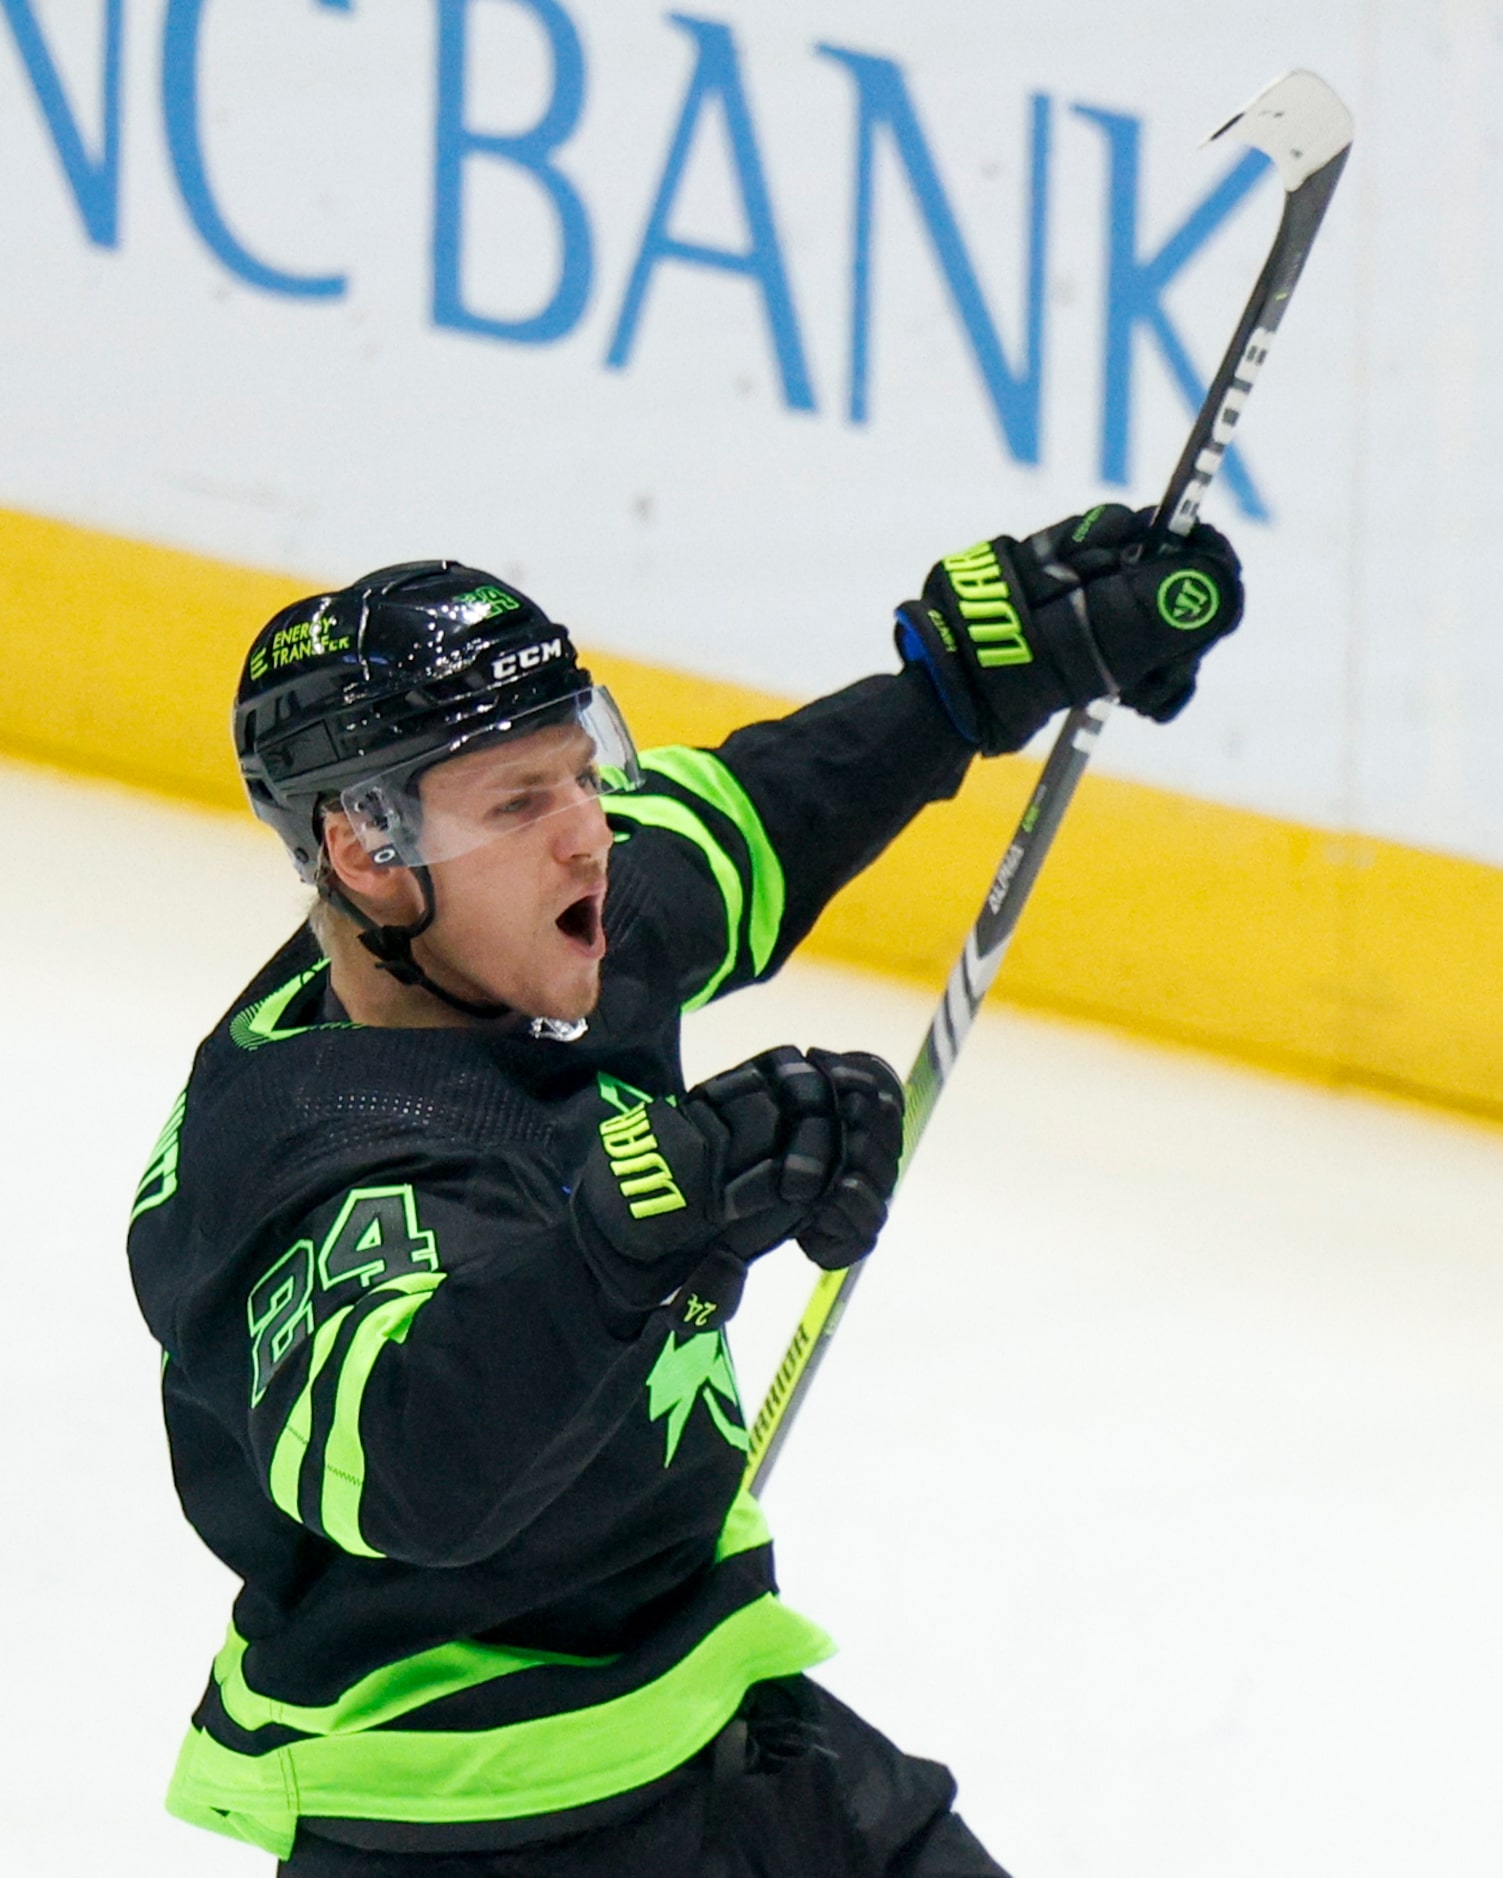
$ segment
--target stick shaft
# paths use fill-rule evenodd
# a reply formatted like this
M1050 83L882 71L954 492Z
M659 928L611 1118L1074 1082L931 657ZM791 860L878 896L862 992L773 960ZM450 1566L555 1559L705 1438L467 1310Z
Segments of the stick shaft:
M901 1184L979 1006L997 974L1025 904L1115 701L1101 700L1069 712L955 965L907 1080ZM1283 316L1349 152L1344 148L1287 195L1273 245L1201 407L1153 521L1145 552L1152 553L1172 537L1188 536L1234 434L1243 407ZM765 1483L865 1266L863 1261L842 1271L821 1274L751 1429L744 1485L754 1492Z
M956 961L905 1084L904 1137L900 1185L980 1005L997 974L1033 884L1112 706L1104 699L1070 713L1032 793L1022 821L1002 859L981 910ZM752 1491L767 1477L865 1267L865 1260L842 1270L820 1275L750 1432L745 1484Z

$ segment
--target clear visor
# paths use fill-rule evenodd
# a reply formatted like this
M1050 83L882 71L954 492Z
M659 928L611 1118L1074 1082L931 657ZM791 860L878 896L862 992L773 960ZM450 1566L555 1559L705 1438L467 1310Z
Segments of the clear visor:
M446 861L492 841L523 834L564 813L589 808L600 798L640 787L641 778L634 744L609 692L596 686L563 703L545 705L457 738L446 751L391 768L342 791L339 801L363 845L378 864L415 866Z

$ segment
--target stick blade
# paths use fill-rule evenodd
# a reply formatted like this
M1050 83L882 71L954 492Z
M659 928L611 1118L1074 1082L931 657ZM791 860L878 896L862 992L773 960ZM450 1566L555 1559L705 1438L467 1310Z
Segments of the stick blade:
M1352 116L1334 90L1313 72L1297 68L1272 83L1210 135L1208 143L1234 130L1241 140L1267 154L1276 164L1285 191L1291 193L1350 145L1354 131Z

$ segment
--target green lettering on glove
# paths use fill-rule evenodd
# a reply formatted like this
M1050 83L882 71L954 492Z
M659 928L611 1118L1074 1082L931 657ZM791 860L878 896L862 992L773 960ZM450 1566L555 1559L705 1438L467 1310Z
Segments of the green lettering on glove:
M965 621L967 633L975 649L978 666L989 668L1031 663L1033 655L1023 631L1022 623L992 543L982 542L961 553L945 557L941 563L955 597L958 612Z
M614 1175L633 1219L652 1217L685 1208L687 1203L659 1146L647 1115L645 1103L639 1103L634 1109L606 1118L599 1126L600 1137Z

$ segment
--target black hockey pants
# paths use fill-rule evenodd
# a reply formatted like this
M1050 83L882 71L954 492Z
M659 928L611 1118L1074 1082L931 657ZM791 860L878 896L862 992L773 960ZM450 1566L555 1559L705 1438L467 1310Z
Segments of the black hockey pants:
M951 1808L956 1788L948 1770L936 1763L908 1756L820 1687L800 1677L757 1687L739 1717L684 1772L688 1777L641 1812L604 1828L495 1851L367 1851L301 1831L292 1855L278 1870L288 1878L1008 1878Z

